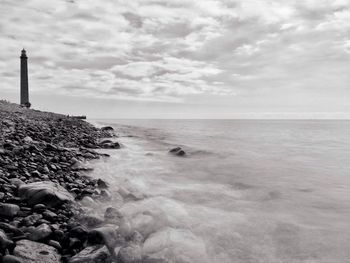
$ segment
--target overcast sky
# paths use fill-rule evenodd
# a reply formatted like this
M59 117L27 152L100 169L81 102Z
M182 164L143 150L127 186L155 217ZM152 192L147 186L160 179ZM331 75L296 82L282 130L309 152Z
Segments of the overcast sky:
M70 114L86 114L90 117L123 118L186 118L305 117L328 117L332 118L350 117L350 0L95 0L0 0L0 97L19 102L19 57L22 46L28 51L30 96L34 108L49 110Z

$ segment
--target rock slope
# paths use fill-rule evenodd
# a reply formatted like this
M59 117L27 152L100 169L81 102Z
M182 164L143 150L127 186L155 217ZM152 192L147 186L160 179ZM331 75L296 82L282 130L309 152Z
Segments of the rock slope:
M117 233L118 226L109 224L102 219L84 214L82 209L76 201L85 198L91 198L95 200L102 200L108 196L107 184L101 180L92 179L86 175L89 169L84 166L85 161L93 159L108 157L108 155L97 153L94 149L101 148L116 149L120 148L120 144L106 139L113 136L113 130L109 127L105 129L98 129L86 122L63 115L27 109L4 101L0 101L0 262L111 262L117 259L118 250L116 246L122 247L123 252L118 256L124 258L118 262L128 261L127 254L133 253L123 247L128 247L128 237L122 237ZM129 262L137 262L141 256L132 256L136 259ZM109 213L106 220L114 216ZM140 249L134 241L133 245Z

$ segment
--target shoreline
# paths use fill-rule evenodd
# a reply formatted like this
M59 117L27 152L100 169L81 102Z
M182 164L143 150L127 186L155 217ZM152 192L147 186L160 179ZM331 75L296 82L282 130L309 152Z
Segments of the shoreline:
M112 138L116 137L112 127L97 128L87 122L63 115L23 108L16 104L0 101L0 242L2 262L69 262L73 263L86 262L140 262L143 238L140 233L131 231L125 224L122 216L116 208L108 207L105 212L103 219L86 213L82 204L96 201L101 202L110 199L111 195L108 190L108 183L100 179L95 179L88 176L89 170L94 169L86 166L87 161L102 158L108 158L108 154L99 153L93 149L119 149L121 145Z

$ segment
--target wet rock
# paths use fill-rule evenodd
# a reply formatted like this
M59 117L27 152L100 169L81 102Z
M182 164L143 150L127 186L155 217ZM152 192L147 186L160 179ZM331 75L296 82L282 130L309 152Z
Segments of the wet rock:
M87 239L88 235L88 229L86 227L82 226L77 226L73 228L69 231L69 236L75 238L77 238L84 242Z
M27 136L24 138L23 137L23 141L27 143L29 143L33 142L33 139L31 137Z
M21 259L23 262L28 263L59 263L61 258L57 251L54 247L41 243L36 242L24 239L17 242L14 250L13 255Z
M29 236L29 239L35 241L43 240L48 238L51 235L52 231L49 225L45 223L42 224L38 226L33 230Z
M107 263L112 262L110 254L106 246L100 245L94 245L96 246L91 246L87 247L74 256L69 260L69 263Z
M42 214L44 218L50 221L55 221L55 220L58 216L57 214L49 210L45 210Z
M141 263L142 261L142 249L140 245L132 243L122 247L119 251L117 258L118 262L123 263Z
M107 225L102 227L96 228L90 231L88 235L88 240L89 244L105 244L108 248L112 248L113 249L120 241L120 237L118 236L117 229L119 228L113 225Z
M109 201L112 199L112 195L111 194L108 190L104 189L103 190L102 188L101 193L102 200Z
M118 225L121 225L124 220L124 218L122 214L120 213L118 209L112 207L108 207L105 212L104 216L105 222Z
M108 188L108 184L103 180L99 178L97 181L97 186L100 188Z
M11 255L5 255L2 260L3 263L26 263L18 257Z
M186 155L186 152L180 147L174 147L176 148L171 148L173 149L169 150L169 154L170 153L177 156L182 156Z
M90 197L88 196L84 196L81 201L81 203L85 206L93 206L95 205L95 201Z
M102 224L103 222L104 221L100 218L96 216L84 215L79 218L79 222L83 225L84 225L90 228L98 226Z
M17 215L20 210L20 207L17 205L13 204L1 203L0 206L0 216L8 218L12 218Z
M41 182L36 182L23 185L20 186L18 191L20 198L26 200L31 205L33 205L41 203L46 205L50 207L54 207L62 204L66 202L70 202L74 200L73 196L65 189L61 186L59 184L47 181Z

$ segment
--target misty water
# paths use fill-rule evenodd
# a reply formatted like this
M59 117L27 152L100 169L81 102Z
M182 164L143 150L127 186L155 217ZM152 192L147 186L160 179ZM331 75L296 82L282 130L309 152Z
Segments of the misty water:
M113 125L119 136L118 141L124 145L121 150L103 150L112 156L96 162L92 176L104 179L110 183L110 191L115 197L113 201L104 205L118 207L130 222L131 227L141 232L147 239L144 245L144 254L160 255L172 262L350 262L350 121L339 121L215 120L106 120L95 122L101 125ZM168 149L179 145L188 153L184 158L168 155ZM123 204L118 201L120 191L131 191L139 200L129 200Z

